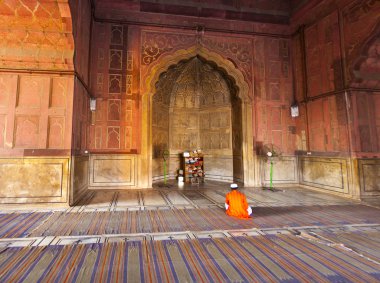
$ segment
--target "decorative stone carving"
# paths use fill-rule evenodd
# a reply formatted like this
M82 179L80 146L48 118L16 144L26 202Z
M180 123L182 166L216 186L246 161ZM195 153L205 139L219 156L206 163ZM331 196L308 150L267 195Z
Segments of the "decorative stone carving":
M251 68L253 55L252 54L252 44L250 40L245 39L235 38L233 43L229 40L218 37L203 37L201 43L202 45L210 49L210 50L214 50L222 53L228 58L233 58L237 65L241 67L243 71L247 78L252 78L252 72Z
M108 121L118 121L120 120L121 112L121 100L119 99L112 99L108 100Z
M216 70L211 66L195 56L193 59L180 63L163 74L157 85L157 92L153 99L154 100L153 123L153 129L159 133L158 129L166 129L169 133L169 125L159 121L170 121L170 142L172 150L187 150L200 147L206 149L212 150L231 149L231 121L230 117L231 109L231 97L229 86L225 78ZM165 144L162 140L153 142L155 148L159 148L158 144ZM169 112L165 111L170 105L171 113L169 119Z
M122 45L123 43L123 26L117 25L112 25L111 28L111 44L114 45Z
M196 38L195 35L175 34L169 34L158 32L143 31L142 34L142 64L148 65L157 60L163 53L186 46L190 44L195 43Z
M39 125L39 116L19 116L15 119L16 124L15 137L15 147L26 148L38 148Z
M133 71L133 51L127 51L127 71Z
M121 92L121 86L122 76L120 75L109 75L109 93L112 94L120 94Z
M53 78L52 83L52 90L50 96L50 100L49 107L53 107L66 108L66 104L68 89L68 82L66 78Z
M110 69L121 70L122 68L122 50L115 50L111 49L109 55L109 67Z
M120 127L118 126L109 126L111 127L107 127L107 148L110 149L119 149L120 147Z
M64 117L49 117L49 121L48 123L49 127L48 134L48 148L53 149L62 149L64 145L64 121L65 123Z
M126 93L130 95L132 94L132 89L133 75L127 75L126 78Z

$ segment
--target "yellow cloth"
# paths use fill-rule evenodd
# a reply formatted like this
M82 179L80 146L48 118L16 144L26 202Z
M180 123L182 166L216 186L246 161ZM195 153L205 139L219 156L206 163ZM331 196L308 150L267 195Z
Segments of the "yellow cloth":
M226 197L226 204L228 205L228 209L226 210L226 214L230 216L232 216L244 219L249 218L249 215L247 210L248 208L248 204L245 195L237 190L233 190L227 194Z

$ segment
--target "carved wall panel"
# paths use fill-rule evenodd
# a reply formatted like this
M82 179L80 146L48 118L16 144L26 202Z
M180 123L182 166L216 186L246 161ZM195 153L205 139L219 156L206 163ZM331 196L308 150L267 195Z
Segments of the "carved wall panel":
M136 174L137 156L133 155L105 155L95 154L90 157L90 180L89 185L94 189L99 188L104 189L108 187L119 186L134 187L136 184Z
M119 25L95 22L93 26L94 30L93 34L92 51L92 65L94 69L91 73L92 78L91 83L91 87L96 96L97 103L95 114L95 124L89 126L89 140L88 147L91 151L100 153L105 152L137 153L140 147L140 124L139 113L140 109L139 80L139 59L134 58L135 51L135 44L140 45L136 40L136 36L129 36L133 29L125 25Z
M353 118L353 138L354 136L353 145L353 151L359 152L372 152L376 153L380 152L380 138L379 134L380 122L380 116L377 109L380 107L380 93L365 92L363 91L361 92L352 92L352 105L351 114Z
M343 87L340 45L340 35L338 19L338 12L333 12L310 27L305 30L306 60L306 66L308 77L308 95L311 97L323 93L340 89Z
M133 71L133 51L127 51L127 70L129 71Z
M201 44L207 48L211 50L216 51L221 54L228 58L232 58L236 63L244 74L244 75L249 83L252 77L252 62L253 58L252 49L252 43L250 39L238 38L226 38L220 37L206 36L201 39Z
M62 76L59 77L47 75L8 75L0 74L0 87L3 91L0 97L0 146L4 151L14 151L14 155L22 154L22 149L26 148L31 149L69 149L71 146L71 121L73 89L73 78Z
M51 203L63 203L67 202L69 179L69 160L66 158L56 158L52 159L44 158L27 158L9 158L0 159L0 203Z
M15 137L14 139L15 143L15 147L22 148L39 148L39 116L16 116L15 123Z
M254 52L255 94L257 101L255 110L257 128L256 135L257 150L264 144L276 144L280 149L282 153L286 153L293 154L296 147L295 141L297 133L293 130L296 125L296 119L291 119L289 113L289 108L294 99L292 84L292 73L289 66L291 66L290 41L286 39L259 37L254 38Z
M169 105L163 105L160 100L161 96L154 96L153 99L152 126L152 130L153 134L152 137L152 141L153 159L157 159L161 160L165 150L169 150ZM153 170L153 176L159 176L163 173L163 168L159 167L155 167ZM158 161L158 165L162 162Z
M272 179L274 183L294 183L298 182L297 161L297 157L292 157L284 156L280 159L274 159L273 164ZM264 180L266 186L270 183L270 161L264 160L262 165L264 165Z
M108 90L110 94L119 94L121 93L122 85L122 76L120 75L109 75L109 88Z
M348 167L347 160L343 159L333 158L308 158L304 157L300 159L300 183L306 185L322 188L327 190L339 192L344 193L348 193Z
M152 118L154 163L153 170L154 179L160 178L163 173L161 163L163 148L170 150L171 155L169 168L175 170L180 168L180 162L174 157L183 152L200 148L213 160L218 160L209 165L209 173L216 176L215 171L219 171L217 164L223 163L222 158L232 159L232 144L231 135L232 131L231 114L231 92L228 82L219 71L206 63L200 58L195 57L185 62L181 62L164 73L157 84L157 92L153 97L153 114ZM228 175L231 180L233 174L232 168L223 167L228 171ZM175 175L174 171L168 173Z
M122 68L122 59L123 61L122 54L122 50L116 50L112 49L110 50L109 59L109 68L112 69L117 70L121 70Z
M63 149L64 147L64 138L65 122L65 118L63 117L49 117L48 126L49 124L48 133L48 148L55 149Z
M359 159L358 162L359 172L360 184L363 195L380 195L380 185L379 181L380 177L380 164L379 159Z
M199 45L219 54L233 61L242 72L249 85L252 86L252 43L251 39L240 37L230 38L232 37L204 36L197 36L192 33L187 34L181 33L169 33L144 30L141 34L142 49L141 54L141 60L143 65L147 66L158 60L159 57L164 54L169 54L181 49L185 49ZM143 68L145 72L148 68ZM148 74L145 73L144 76Z
M343 94L341 94L333 97L325 98L313 101L308 103L308 110L310 142L310 149L314 151L343 152L348 152L349 148L348 141L348 134L346 126L347 123L345 111L346 106Z
M107 128L107 148L110 149L120 149L120 127L116 126L110 126L108 127Z
M181 47L188 46L195 42L196 38L195 35L183 34L173 34L158 32L151 32L145 31L141 33L142 39L142 45L141 60L142 64L148 65L157 60L163 53L171 51L174 49L181 49Z
M54 108L66 108L67 101L67 97L70 90L69 89L69 82L64 78L53 78L52 83L52 91L51 91L49 107Z
M111 28L111 44L114 45L122 45L123 43L123 26L119 25L112 25Z
M108 121L118 121L120 120L121 112L121 100L119 99L112 99L108 100Z

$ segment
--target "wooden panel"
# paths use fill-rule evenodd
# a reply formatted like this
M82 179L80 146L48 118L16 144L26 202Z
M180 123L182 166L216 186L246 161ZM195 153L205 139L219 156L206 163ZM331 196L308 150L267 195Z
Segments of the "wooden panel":
M92 155L90 158L90 186L135 186L136 182L136 155Z
M0 159L0 203L28 203L59 202L67 202L67 197L69 170L68 166L69 158L28 158L18 159L11 158L7 159Z

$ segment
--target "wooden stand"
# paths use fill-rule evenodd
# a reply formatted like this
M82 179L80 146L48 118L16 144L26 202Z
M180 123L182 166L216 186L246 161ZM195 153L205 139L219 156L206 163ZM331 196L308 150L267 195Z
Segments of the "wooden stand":
M197 184L204 181L205 172L204 171L204 163L203 154L201 153L195 152L191 152L189 157L184 157L184 178L186 183Z

